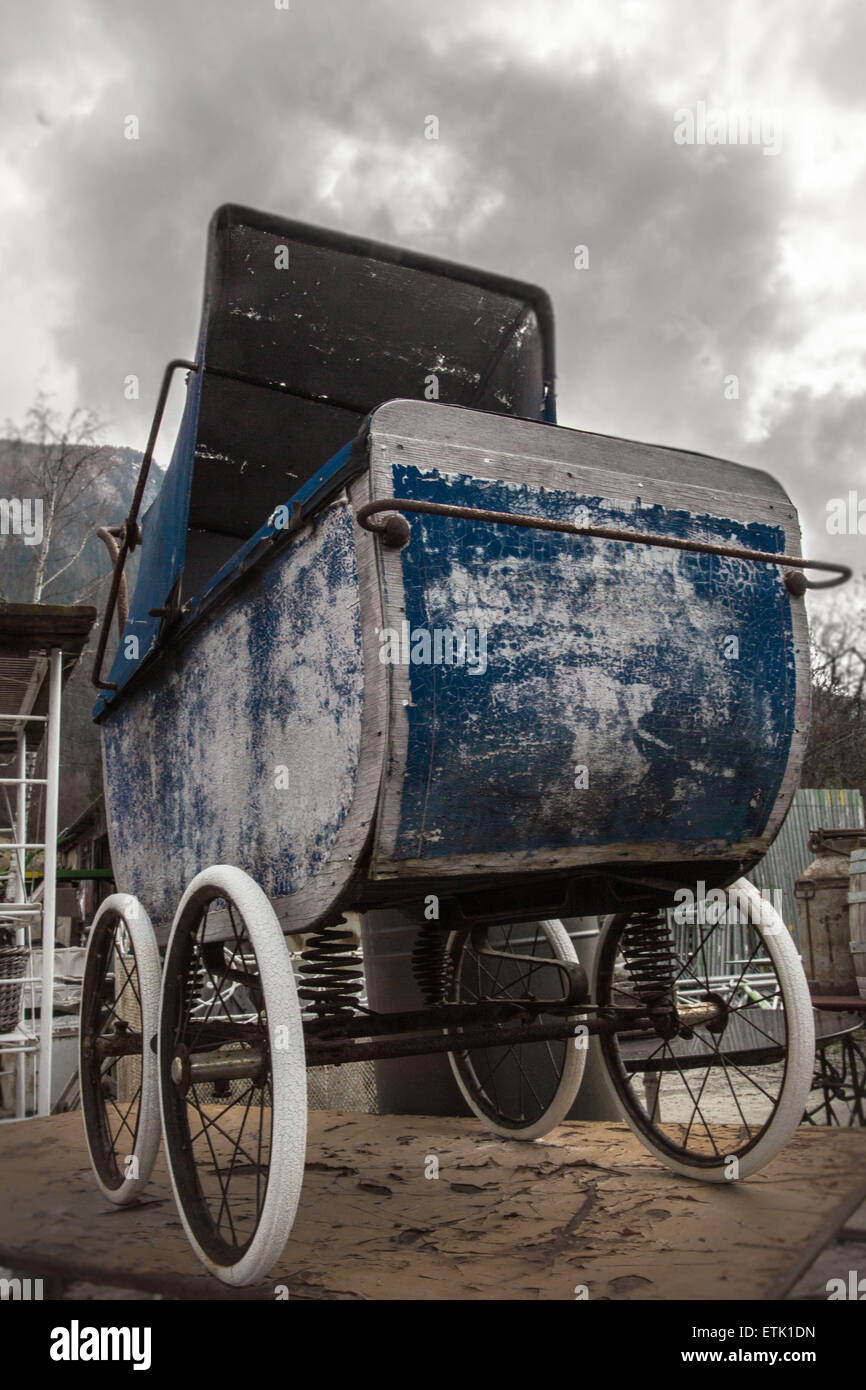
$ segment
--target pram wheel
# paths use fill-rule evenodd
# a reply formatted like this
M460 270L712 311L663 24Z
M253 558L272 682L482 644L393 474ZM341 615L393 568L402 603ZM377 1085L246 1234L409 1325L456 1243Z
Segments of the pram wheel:
M280 1255L291 1232L303 1179L306 1132L306 1076L302 1024L290 959L278 919L263 891L240 869L219 865L204 870L193 879L181 901L174 920L165 963L159 1037L160 1096L168 1162L177 1205L190 1242L204 1265L223 1282L236 1286L254 1283L265 1275Z
M140 1194L149 1179L160 1143L160 1126L156 1056L150 1044L157 1032L160 980L158 948L150 919L141 904L129 894L114 894L101 905L91 928L84 969L79 1039L79 1079L86 1138L97 1183L108 1201L124 1206Z
M586 1038L567 1038L452 1051L449 1058L455 1079L468 1105L491 1132L513 1139L531 1140L541 1138L563 1120L578 1094L586 1059ZM548 920L531 923L503 925L450 933L445 953L451 979L450 1002L473 1003L483 999L556 1001L563 996L563 976L550 962L577 963L577 954L560 921Z
M608 1078L630 1127L657 1158L678 1174L717 1182L745 1177L762 1167L784 1146L800 1122L811 1083L814 1054L814 1026L807 985L797 951L782 918L748 881L740 880L727 893L728 908L719 922L701 919L715 915L709 906L691 923L669 926L666 912L615 915L606 920L597 951L593 1000L601 1008L653 1010L654 1023L600 1034L601 1054Z

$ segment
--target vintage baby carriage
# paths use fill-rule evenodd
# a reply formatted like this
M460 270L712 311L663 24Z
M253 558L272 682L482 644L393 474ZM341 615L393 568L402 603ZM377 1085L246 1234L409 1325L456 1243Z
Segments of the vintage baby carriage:
M814 1037L808 993L793 940L776 910L741 878L772 843L797 784L807 736L809 692L804 568L845 571L800 559L797 514L782 488L765 473L714 458L556 426L552 314L547 295L530 285L228 205L210 224L202 329L195 362L169 364L130 516L124 524L94 672L116 893L103 904L90 935L82 1005L81 1088L89 1150L102 1192L121 1205L142 1192L163 1134L175 1196L191 1245L214 1275L237 1286L263 1277L289 1238L304 1171L307 1067L446 1051L466 1101L494 1133L520 1139L540 1138L567 1114L581 1081L588 1035L598 1034L604 1066L625 1118L651 1151L678 1173L715 1181L747 1176L774 1155L799 1122L811 1080ZM416 1009L374 1013L364 1001L358 915L391 905L416 916ZM170 465L140 528L138 512L172 370L188 369L186 407ZM608 913L589 983L561 918ZM122 574L128 552L141 547L137 584L127 615ZM116 603L125 621L109 673L101 670ZM668 910L684 892L694 902L679 921ZM295 968L285 941L304 945Z

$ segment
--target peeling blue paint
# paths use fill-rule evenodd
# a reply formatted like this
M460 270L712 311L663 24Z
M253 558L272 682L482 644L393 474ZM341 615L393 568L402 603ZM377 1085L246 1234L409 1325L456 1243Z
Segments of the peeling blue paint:
M413 538L401 555L407 619L412 627L487 626L487 669L482 675L457 666L411 665L408 744L395 860L623 844L734 842L762 833L783 779L793 733L795 671L790 602L777 566L428 515L407 514ZM648 506L630 506L538 487L433 473L404 465L394 469L395 495L570 520L580 504L587 506L590 523L783 552L782 528ZM739 640L739 659L725 659L730 635ZM587 767L589 786L574 786L580 766Z
M174 666L166 664L131 689L102 723L107 803L114 865L123 888L142 898L158 927L169 923L185 886L199 869L222 861L250 872L271 899L289 896L324 867L352 801L360 750L363 680L352 511L345 502L324 509L312 531L300 533L265 566L256 582L247 585L214 613L209 625L190 634ZM288 789L275 786L276 768L287 768Z

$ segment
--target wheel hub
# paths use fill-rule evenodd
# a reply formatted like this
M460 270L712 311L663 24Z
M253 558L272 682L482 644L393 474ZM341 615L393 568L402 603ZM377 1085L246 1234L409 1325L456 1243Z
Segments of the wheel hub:
M184 1094L188 1091L190 1083L190 1069L189 1054L186 1046L180 1045L172 1058L170 1072L172 1083Z

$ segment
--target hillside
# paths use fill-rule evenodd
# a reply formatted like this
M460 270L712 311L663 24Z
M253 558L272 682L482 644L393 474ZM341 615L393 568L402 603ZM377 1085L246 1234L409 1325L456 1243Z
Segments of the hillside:
M106 548L95 534L95 524L116 525L128 511L139 469L141 453L128 447L107 445L98 450L97 467L63 543L50 554L49 576L71 560L68 569L44 591L43 601L54 603L87 603L96 606L101 618L110 582L110 561ZM96 694L90 677L98 626L64 694L60 807L60 827L70 824L101 791L101 766L98 730L90 717ZM38 547L24 544L21 535L0 535L0 595L5 602L32 602ZM39 445L0 438L0 498L26 498L40 464ZM162 474L154 467L145 497L145 510L159 489ZM133 556L128 567L130 583L134 583L137 556Z

